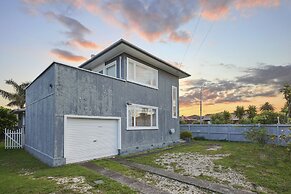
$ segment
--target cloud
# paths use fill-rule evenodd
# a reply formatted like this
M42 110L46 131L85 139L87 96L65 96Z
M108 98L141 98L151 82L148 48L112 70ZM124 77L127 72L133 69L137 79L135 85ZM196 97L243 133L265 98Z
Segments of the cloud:
M224 0L216 1L204 0L200 0L202 9L203 10L201 14L204 19L211 20L219 20L227 16L230 11L230 9L229 5L231 4L232 0Z
M185 31L180 31L176 32L172 32L169 37L169 41L170 40L173 42L181 42L183 43L190 42L191 38L189 33Z
M71 62L79 62L87 60L85 57L77 55L75 55L72 53L71 52L59 49L52 49L51 52L53 55L62 60L68 61Z
M246 9L260 7L276 7L280 5L280 0L239 0L235 2L235 7L238 9Z
M259 85L257 84L277 85L281 85L285 83L290 83L291 81L291 64L286 64L288 65L281 65L277 66L271 65L267 65L257 68L250 68L244 72L247 74L237 77L237 81L241 83L248 84Z
M69 30L64 33L70 38L67 42L66 40L66 44L75 47L81 47L91 49L100 49L101 46L100 46L93 42L89 41L84 38L85 36L91 33L91 31L77 20L70 17L65 16L60 14L56 14L53 12L46 12L44 15L48 18L59 22L61 24Z
M200 86L204 85L203 90L203 101L207 104L227 103L240 102L248 102L251 98L260 97L273 97L279 94L279 88L285 83L291 83L291 64L286 65L267 65L256 68L250 68L246 70L244 75L236 78L232 80L217 80L211 81L204 79L187 80L181 83L182 90L185 94L180 97L180 102L181 106L187 106L191 104L198 104L200 99Z
M262 7L265 8L275 7L280 5L280 0L178 0L180 1L172 0L118 0L113 2L106 0L53 0L49 1L41 0L24 0L24 1L28 7L35 7L43 5L55 5L59 9L64 3L65 11L73 9L80 10L84 10L100 17L109 24L115 27L124 29L127 32L137 33L141 37L148 41L167 41L183 43L189 42L190 38L188 33L182 28L199 15L201 14L202 19L213 21L216 21L227 18L233 10L243 14L245 14L245 10ZM95 45L91 45L93 48Z

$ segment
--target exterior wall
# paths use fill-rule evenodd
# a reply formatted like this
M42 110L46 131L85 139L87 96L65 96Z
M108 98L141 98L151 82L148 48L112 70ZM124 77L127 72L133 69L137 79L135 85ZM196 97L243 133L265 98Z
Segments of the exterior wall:
M159 69L159 89L154 89L128 82L124 80L116 79L95 73L86 71L63 65L56 65L56 81L55 96L56 108L55 113L56 117L55 138L55 150L54 157L57 158L63 157L64 115L68 114L73 115L98 116L108 116L121 117L121 148L120 153L123 154L135 152L156 147L164 146L170 144L179 140L179 119L172 119L171 111L172 103L172 85L179 89L178 78ZM141 130L127 131L127 111L126 103L141 104L159 107L159 130ZM176 133L170 135L168 130L172 128L176 129Z
M110 60L105 63L100 64L96 64L96 66L91 70L94 72L98 72L102 70L103 70L103 74L105 74L104 69L106 66L107 65L114 61L116 62L116 77L121 79L125 79L125 73L124 69L125 67L124 58L125 60L125 55L123 54L121 55L119 55ZM90 62L93 63L94 63L94 61Z
M33 155L45 163L52 166L58 165L58 161L59 163L62 159L54 157L54 145L55 119L54 115L55 111L55 65L52 65L42 74L27 88L26 93L26 117L25 140L25 149Z
M291 125L286 125L282 124L276 125L277 124L269 125L240 124L220 124L206 125L192 124L188 124L184 125L184 124L180 126L182 132L183 131L187 130L192 132L193 137L204 137L205 139L214 140L220 140L235 141L244 142L248 141L245 137L244 133L254 127L263 127L267 129L268 134L273 134L277 136L275 143L284 145L284 142L283 142L279 140L279 136L284 134L286 135L291 134Z

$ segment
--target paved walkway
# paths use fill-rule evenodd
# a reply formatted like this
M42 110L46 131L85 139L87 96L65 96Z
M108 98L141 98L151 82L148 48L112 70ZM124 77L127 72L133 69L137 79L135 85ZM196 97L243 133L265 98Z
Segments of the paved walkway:
M115 158L111 159L129 167L149 172L150 173L155 174L187 184L192 185L211 191L226 194L224 193L233 194L254 194L253 192L247 191L239 190L219 184L191 177L184 176L179 174L168 171L162 169L156 168L146 165L144 165L132 162L124 159L119 158Z
M135 190L141 192L139 193L148 194L169 194L168 192L162 191L154 187L144 183L131 178L125 176L121 174L114 171L109 170L89 162L85 162L87 163L82 163L81 165L98 173L103 175L120 183L126 185Z

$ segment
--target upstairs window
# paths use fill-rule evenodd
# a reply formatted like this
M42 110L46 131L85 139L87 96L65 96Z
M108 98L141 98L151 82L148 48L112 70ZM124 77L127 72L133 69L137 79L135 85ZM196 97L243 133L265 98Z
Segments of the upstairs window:
M127 129L131 130L140 129L158 129L158 108L156 107L147 106L143 105L128 105L127 110L128 111L127 118L128 120L127 125Z
M158 70L155 69L145 65L132 59L128 58L127 61L127 80L132 82L150 87L158 89Z
M178 111L177 110L177 102L178 98L177 93L177 87L173 86L172 87L172 118L177 118Z
M109 76L116 77L116 61L112 62L106 65L105 68L105 74Z

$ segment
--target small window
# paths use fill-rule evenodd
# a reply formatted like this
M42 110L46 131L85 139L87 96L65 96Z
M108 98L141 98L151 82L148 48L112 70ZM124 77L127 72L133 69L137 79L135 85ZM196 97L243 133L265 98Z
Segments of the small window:
M159 108L155 107L140 105L128 105L128 115L127 113L128 119L128 127L129 131L131 128L132 130L137 129L158 129L158 109Z
M172 118L177 118L177 113L178 115L177 110L177 102L178 98L177 93L177 87L173 86L172 87Z
M136 61L132 59L128 58L127 63L127 80L132 82L147 86L155 88L158 88L158 70L155 69Z
M116 61L112 62L106 65L105 68L105 74L109 76L116 77Z

